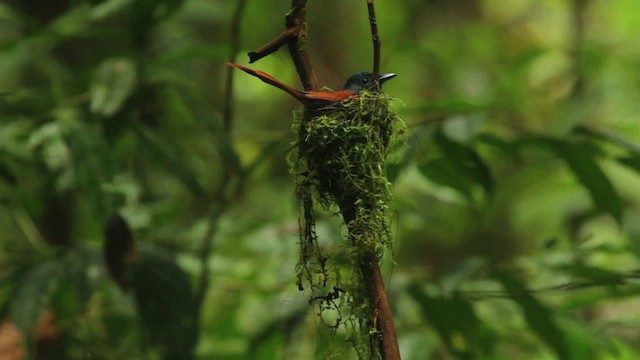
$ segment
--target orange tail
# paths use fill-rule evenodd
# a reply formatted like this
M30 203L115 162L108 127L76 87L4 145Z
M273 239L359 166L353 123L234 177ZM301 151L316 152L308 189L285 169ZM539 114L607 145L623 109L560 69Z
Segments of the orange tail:
M296 98L299 102L305 103L306 98L303 93L281 82L270 75L264 72L258 70L254 70L231 62L227 62L228 65L239 69L245 72L258 78L264 82L271 85L276 87L286 92Z

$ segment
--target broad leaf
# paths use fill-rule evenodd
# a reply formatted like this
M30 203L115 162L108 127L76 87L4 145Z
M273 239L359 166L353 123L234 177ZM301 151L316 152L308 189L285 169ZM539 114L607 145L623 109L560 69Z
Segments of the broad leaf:
M491 352L493 342L487 330L477 317L470 301L456 294L449 297L439 296L440 297L431 296L417 285L409 287L409 293L418 303L424 317L428 321L428 325L433 327L449 350L458 357L464 359L471 359L483 354Z
M10 166L9 162L5 159L2 153L0 151L0 179L7 184L13 186L17 186L17 176L16 176L12 166Z
M135 248L134 239L128 224L124 218L118 214L112 214L105 227L105 239L103 248L103 252L106 266L112 279L124 290L128 289L130 284L130 264L131 260L135 254Z
M470 200L473 198L472 193L474 185L472 181L467 177L463 170L449 159L440 157L429 161L419 166L421 173L432 181L441 185L449 187L457 191L466 198Z
M104 61L98 68L90 90L91 98L90 108L92 112L103 116L108 117L113 115L122 108L125 102L133 92L136 84L137 76L135 65L130 59L124 58L112 58Z
M640 156L638 155L630 155L628 156L620 157L616 159L618 162L635 171L639 173L640 173Z
M490 170L473 148L467 145L451 140L440 129L434 133L434 139L442 154L441 157L431 160L419 166L419 168L424 175L433 181L442 185L450 187L456 190L468 199L473 200L473 188L478 185L482 187L486 193L490 193L493 188L493 180Z
M88 199L97 217L100 221L104 221L110 214L114 205L114 199L113 195L105 191L105 184L109 184L113 181L115 165L112 155L100 134L84 124L75 121L69 125L65 135L65 141L70 150L72 156L74 175L76 184Z
M143 249L133 266L133 286L138 312L144 328L148 334L153 345L159 348L167 359L191 359L198 336L196 302L187 275L169 257L156 251L151 251Z
M621 220L623 208L622 200L606 175L597 162L591 149L587 146L581 143L566 142L555 140L551 140L551 144L554 150L565 162L581 184L586 187L590 194L596 208L613 216L617 221Z
M434 139L436 143L440 148L445 157L449 159L458 167L462 170L471 181L480 185L488 194L493 190L493 180L490 170L472 147L462 143L454 141L446 136L444 132L440 129L434 135Z

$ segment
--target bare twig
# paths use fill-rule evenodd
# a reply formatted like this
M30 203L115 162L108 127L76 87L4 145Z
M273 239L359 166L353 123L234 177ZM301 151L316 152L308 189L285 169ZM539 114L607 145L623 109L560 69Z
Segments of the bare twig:
M367 0L367 4L369 16L373 46L373 69L374 79L376 79L380 72L380 51L381 43L378 31L377 20L375 10L374 0Z
M224 103L223 122L223 129L227 134L232 130L233 107L233 103L232 99L233 95L233 78L235 73L231 67L226 67L225 99ZM240 48L240 28L242 16L246 4L246 0L239 0L233 17L231 31L231 48L228 61L233 62Z
M252 63L261 59L267 56L276 51L282 46L288 43L292 39L297 37L300 31L300 27L295 27L288 28L275 38L260 48L254 51L248 53L250 60L249 62Z

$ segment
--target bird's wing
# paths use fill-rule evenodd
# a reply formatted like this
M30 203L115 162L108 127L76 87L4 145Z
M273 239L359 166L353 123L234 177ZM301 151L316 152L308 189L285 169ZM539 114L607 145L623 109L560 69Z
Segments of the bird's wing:
M311 90L313 91L308 91L304 93L304 97L312 101L318 101L334 103L338 103L343 101L357 94L354 93L354 92L346 90L337 91L335 92L319 91L315 91Z

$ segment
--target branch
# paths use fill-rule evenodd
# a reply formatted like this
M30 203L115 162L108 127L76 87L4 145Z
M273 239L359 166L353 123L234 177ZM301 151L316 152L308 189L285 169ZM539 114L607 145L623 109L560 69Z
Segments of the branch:
M379 265L379 261L375 253L369 253L363 254L359 260L359 267L367 294L373 310L374 324L371 329L372 359L378 359L375 357L375 348L377 346L383 360L400 360L400 355L392 312L385 288ZM353 223L356 218L355 204L346 202L339 205L346 225ZM348 227L347 230L353 234L353 230Z
M378 31L377 20L375 11L374 0L367 0L367 5L369 16L373 46L373 69L374 79L376 79L380 72L380 51L381 43Z
M319 84L311 65L311 62L307 52L307 39L306 4L306 0L292 0L292 8L286 16L285 20L287 28L296 27L299 29L296 37L290 39L288 43L289 51L301 81L305 90L315 90L319 88Z
M261 59L267 56L276 51L282 46L288 43L292 38L296 38L300 30L298 27L292 27L288 28L274 39L256 50L248 53L250 60L249 62L252 63Z
M286 15L285 20L286 30L268 43L256 50L248 53L251 63L259 60L276 51L286 43L300 79L305 90L315 90L319 88L319 84L311 66L311 62L306 50L307 40L306 5L306 0L292 0L291 8Z

